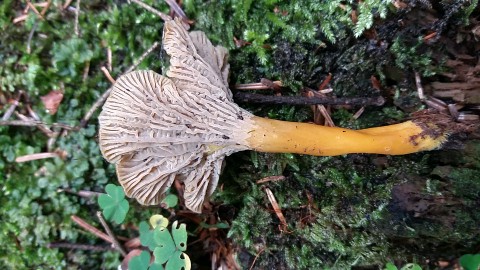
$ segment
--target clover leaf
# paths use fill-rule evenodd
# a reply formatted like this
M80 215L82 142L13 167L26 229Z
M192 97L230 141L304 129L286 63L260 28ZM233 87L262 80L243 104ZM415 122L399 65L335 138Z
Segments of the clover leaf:
M460 265L466 270L478 270L480 267L480 254L466 254L462 256L461 256L459 260Z
M169 222L169 220L162 215L158 215L158 214L150 217L149 221L151 226L155 229L157 227L162 227L166 228L168 226Z
M178 198L177 196L173 194L169 194L162 200L161 205L164 208L171 208L175 207L178 203Z
M142 270L146 270L149 268L150 264L150 259L151 257L149 252L147 251L142 251L139 256L132 257L128 264L128 269Z
M163 264L167 262L177 250L175 246L175 244L172 237L169 232L165 227L158 227L154 232L154 239L157 245L157 246L154 251L155 259L156 262Z
M178 223L176 220L172 225L172 233L174 241L176 245L176 248L182 251L184 251L186 250L187 242L187 237L186 226L185 224L181 224L177 229L177 225Z
M156 245L156 243L154 239L153 238L153 232L147 222L143 221L139 224L140 240L140 241L142 245L147 247L152 251L155 249Z
M157 245L154 251L155 262L159 264L166 264L166 269L168 270L173 269L177 270L182 268L187 270L191 268L191 263L188 255L181 251L186 251L187 233L185 224L181 224L178 228L177 226L178 222L176 220L172 225L172 234L164 227L157 226L154 232L154 239Z
M105 189L108 194L101 194L98 198L98 203L103 210L103 214L107 220L113 221L119 224L123 222L129 209L129 203L125 198L125 194L122 187L112 184L108 184Z

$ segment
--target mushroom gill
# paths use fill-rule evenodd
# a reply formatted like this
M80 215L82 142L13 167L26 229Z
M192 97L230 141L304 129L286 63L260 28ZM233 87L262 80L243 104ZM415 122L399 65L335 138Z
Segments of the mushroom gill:
M186 207L195 212L201 212L204 199L212 194L217 185L224 158L235 152L249 149L266 152L285 152L323 156L354 153L404 154L439 148L446 139L443 132L434 124L425 124L411 121L389 126L360 130L326 127L303 123L294 123L256 117L233 102L232 94L227 85L228 67L226 49L212 44L203 32L188 32L179 21L172 20L165 23L163 41L165 50L170 57L170 66L165 77L152 71L137 71L126 74L118 79L99 117L100 128L99 135L101 152L108 161L116 165L118 179L129 197L135 198L142 204L151 205L160 203L163 195L175 179L182 181L185 187L184 196Z
M108 162L115 163L119 181L126 191L127 196L135 198L142 204L149 205L158 204L176 177L185 184L184 196L187 207L193 211L200 212L205 197L210 195L216 188L224 157L234 152L247 149L246 142L248 134L243 131L252 129L251 114L233 103L232 95L227 86L228 66L226 49L222 47L214 47L203 32L187 32L180 23L171 20L165 24L164 41L165 50L171 57L168 78L151 71L138 71L129 73L119 78L105 104L99 117L100 128L99 135L101 151Z

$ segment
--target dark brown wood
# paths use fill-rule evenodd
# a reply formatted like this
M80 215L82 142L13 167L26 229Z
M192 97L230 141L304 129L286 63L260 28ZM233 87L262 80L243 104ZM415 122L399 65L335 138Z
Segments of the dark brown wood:
M346 98L324 97L314 97L292 96L276 96L266 95L244 92L238 92L234 94L234 99L238 102L250 103L271 104L296 105L316 105L320 104L325 105L337 105L374 106L380 106L385 103L385 99L381 96L372 98L366 97Z

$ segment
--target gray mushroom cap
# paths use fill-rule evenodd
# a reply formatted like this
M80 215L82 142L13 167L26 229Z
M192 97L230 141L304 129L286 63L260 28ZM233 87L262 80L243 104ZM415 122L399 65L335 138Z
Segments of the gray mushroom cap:
M217 185L224 158L234 152L247 149L246 142L248 131L252 129L251 114L237 106L232 100L232 95L227 85L228 69L226 49L220 46L214 47L203 32L194 32L188 33L179 21L172 20L165 23L163 43L165 50L170 56L170 67L166 74L168 78L151 71L137 71L126 74L118 79L99 116L100 128L99 132L100 148L107 161L116 164L117 175L120 183L125 189L127 196L135 198L142 204L149 205L159 204L165 192L176 178L185 184L184 197L186 207L195 212L200 212L205 198L211 195Z

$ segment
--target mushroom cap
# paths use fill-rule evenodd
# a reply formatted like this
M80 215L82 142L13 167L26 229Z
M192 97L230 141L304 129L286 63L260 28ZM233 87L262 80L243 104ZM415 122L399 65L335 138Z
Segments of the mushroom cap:
M117 175L120 183L124 188L127 196L135 198L142 204L149 205L159 204L164 194L176 178L185 184L184 197L186 207L195 212L201 212L204 199L212 194L217 185L224 158L231 153L247 149L246 139L252 127L251 114L233 103L231 93L227 86L228 69L226 48L214 47L202 31L188 33L180 22L172 20L165 23L164 34L164 48L171 58L167 78L152 71L135 71L122 76L116 81L99 117L100 128L99 133L100 148L107 161L116 164Z

